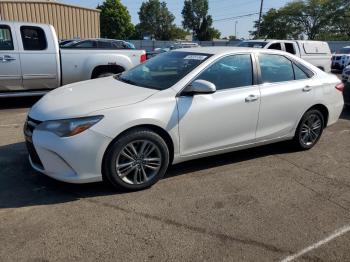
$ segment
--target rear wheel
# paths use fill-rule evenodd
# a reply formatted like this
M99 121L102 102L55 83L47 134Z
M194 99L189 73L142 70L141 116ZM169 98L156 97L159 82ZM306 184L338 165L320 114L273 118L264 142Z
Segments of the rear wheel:
M159 135L152 131L147 129L136 129L124 135L114 142L108 151L104 163L104 175L113 186L119 189L130 190L139 190L150 187L163 177L169 164L169 151L165 142Z
M300 122L296 131L295 136L293 140L294 145L300 149L305 150L311 149L319 140L323 132L324 126L324 116L318 109L313 109L306 112L302 118Z

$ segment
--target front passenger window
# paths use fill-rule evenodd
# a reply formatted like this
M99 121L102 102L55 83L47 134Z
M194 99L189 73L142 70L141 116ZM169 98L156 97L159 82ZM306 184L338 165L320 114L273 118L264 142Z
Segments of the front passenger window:
M239 87L249 86L253 84L253 78L252 63L250 54L237 54L239 55L234 55L223 58L216 62L212 65L207 68L204 72L200 74L197 78L211 82L216 85L216 89L219 90L232 88Z

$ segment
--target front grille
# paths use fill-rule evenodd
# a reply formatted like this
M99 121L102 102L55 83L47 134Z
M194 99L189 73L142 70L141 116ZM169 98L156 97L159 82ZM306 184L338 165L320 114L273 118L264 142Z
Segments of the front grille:
M42 123L43 122L34 119L28 116L24 127L24 131L26 142L27 149L31 159L34 165L41 169L44 169L43 165L38 155L32 142L32 136L33 132L38 125Z

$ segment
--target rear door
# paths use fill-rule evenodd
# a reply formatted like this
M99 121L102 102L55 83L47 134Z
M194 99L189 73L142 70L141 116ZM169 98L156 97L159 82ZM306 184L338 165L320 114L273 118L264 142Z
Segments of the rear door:
M20 61L19 57L19 53L15 35L15 31L13 29L13 23L4 23L0 22L0 92L9 91L18 91L22 89L22 82Z
M55 36L53 28L49 26L33 25L26 25L16 24L17 39L19 39L19 45L23 84L23 88L28 90L52 89L59 86L60 78L60 72L58 48L58 41Z
M260 82L261 102L257 132L257 141L263 141L288 136L292 133L304 112L312 105L315 98L315 91L317 84L310 80L314 73L299 63L291 60L285 56L277 54L260 53L258 57L260 72Z

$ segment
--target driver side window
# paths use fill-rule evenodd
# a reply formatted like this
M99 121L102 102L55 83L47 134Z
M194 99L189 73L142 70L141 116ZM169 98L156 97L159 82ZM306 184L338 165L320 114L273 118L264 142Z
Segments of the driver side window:
M211 65L195 79L205 80L215 84L217 90L229 89L231 88L248 86L253 85L253 76L252 63L250 54L241 54L237 55L228 56L223 58Z

